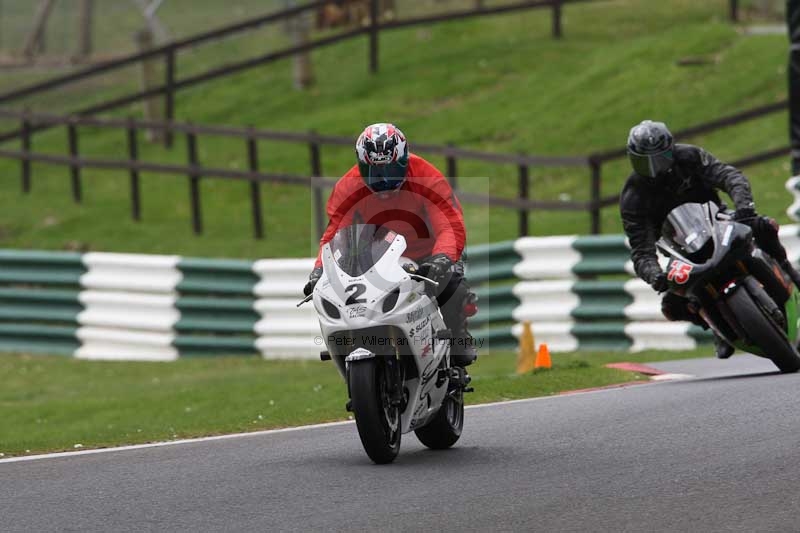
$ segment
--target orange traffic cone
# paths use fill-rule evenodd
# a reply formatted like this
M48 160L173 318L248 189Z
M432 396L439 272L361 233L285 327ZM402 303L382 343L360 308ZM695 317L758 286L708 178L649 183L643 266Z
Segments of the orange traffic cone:
M551 368L552 364L550 355L548 347L546 343L544 343L539 345L539 349L535 361L534 368Z
M520 340L517 363L517 374L523 374L531 371L534 369L535 357L535 344L530 321L525 321L523 324L523 329Z

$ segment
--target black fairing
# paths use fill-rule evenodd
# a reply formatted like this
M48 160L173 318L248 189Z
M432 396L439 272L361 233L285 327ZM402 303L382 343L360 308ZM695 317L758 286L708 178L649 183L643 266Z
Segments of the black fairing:
M698 286L703 290L707 283L724 279L723 284L737 277L741 272L736 261L748 261L754 248L752 231L749 226L735 222L726 215L720 212L716 205L710 202L705 204L688 203L673 209L662 226L662 237L657 244L658 248L670 258L667 270L671 291L681 295L694 295ZM688 279L683 280L671 271L681 262L692 266L688 271Z
M735 339L741 336L735 321L731 321L730 312L724 302L724 294L729 287L741 282L750 274L761 283L769 296L781 309L790 295L786 284L780 282L785 276L774 260L755 246L752 231L749 226L733 221L729 215L721 212L714 203L686 203L672 210L662 226L662 236L657 243L658 249L670 259L667 268L669 291L687 297L697 305L703 318L728 339Z

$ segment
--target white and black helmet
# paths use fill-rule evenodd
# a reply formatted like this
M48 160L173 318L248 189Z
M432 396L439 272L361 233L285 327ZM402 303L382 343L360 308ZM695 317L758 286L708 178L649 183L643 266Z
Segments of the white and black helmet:
M408 145L405 137L401 130L392 124L388 123L377 123L366 127L356 141L355 149L361 176L368 188L376 193L383 193L399 189L405 181L409 157Z
M674 161L673 151L674 145L673 137L664 122L656 122L649 120L645 120L633 127L630 131L627 143L627 150L633 170L639 175L652 178L662 175L672 168Z

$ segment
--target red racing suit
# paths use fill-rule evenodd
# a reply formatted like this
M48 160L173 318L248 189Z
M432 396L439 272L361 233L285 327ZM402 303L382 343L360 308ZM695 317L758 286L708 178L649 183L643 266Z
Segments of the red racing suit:
M362 179L357 165L353 166L335 185L327 204L329 222L320 242L320 248L315 267L322 267L321 248L330 241L340 228L359 223L384 226L406 237L407 247L404 255L416 261L441 253L446 254L454 263L460 259L465 245L466 233L461 206L448 182L439 170L425 159L410 153L406 176L406 180L397 192L376 194L367 187Z

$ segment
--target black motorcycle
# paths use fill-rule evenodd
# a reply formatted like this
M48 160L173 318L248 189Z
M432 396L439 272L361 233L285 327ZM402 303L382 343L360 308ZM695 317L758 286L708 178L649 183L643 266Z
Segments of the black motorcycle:
M689 299L692 307L718 335L737 348L770 359L783 373L796 372L800 367L800 356L798 352L798 292L789 277L779 264L755 245L751 227L733 220L713 202L703 204L689 203L677 207L670 212L662 227L662 236L656 244L657 248L669 258L667 273L669 291Z

